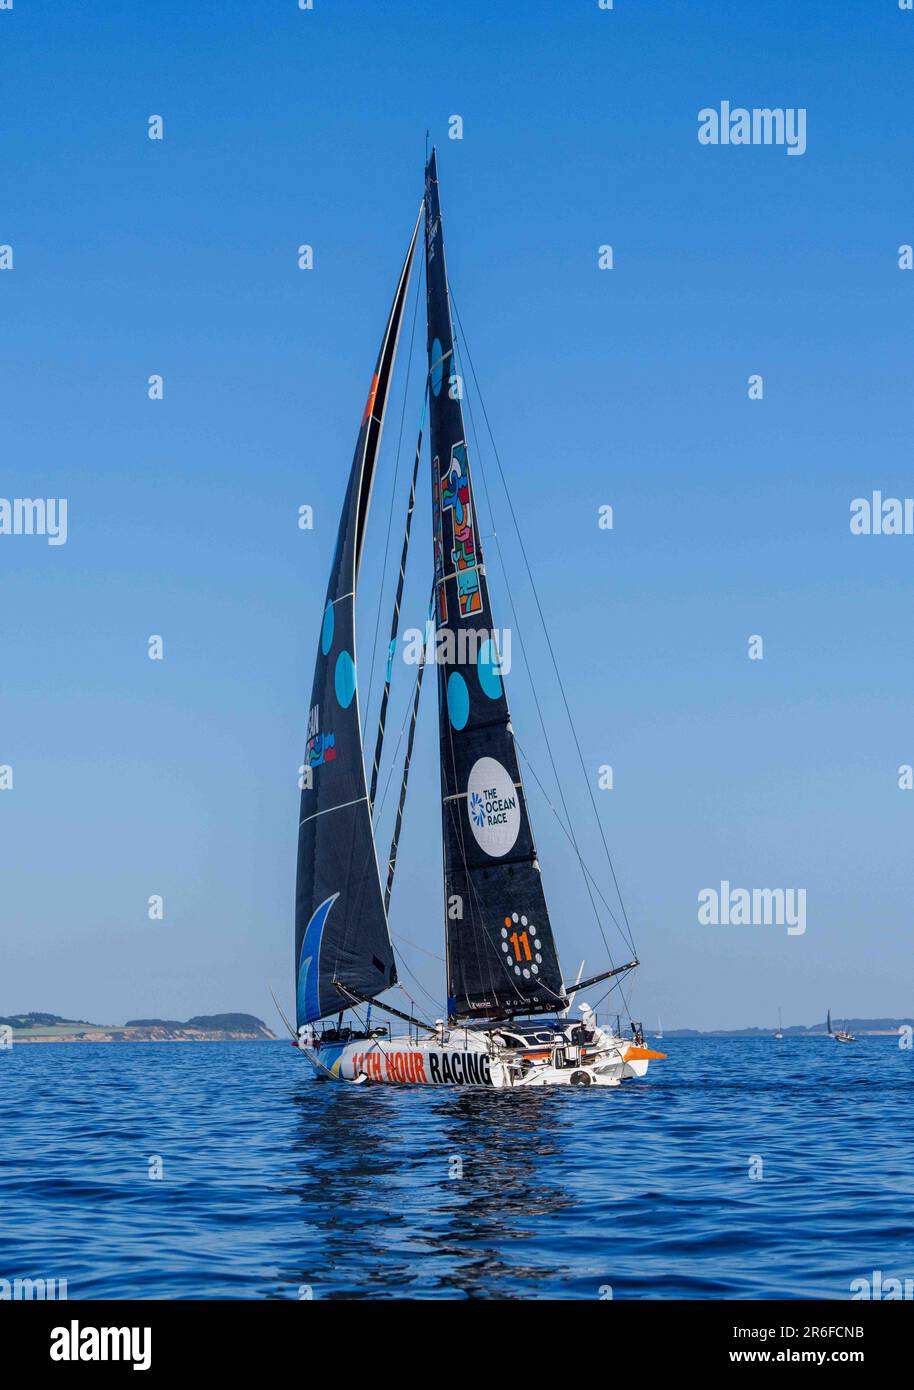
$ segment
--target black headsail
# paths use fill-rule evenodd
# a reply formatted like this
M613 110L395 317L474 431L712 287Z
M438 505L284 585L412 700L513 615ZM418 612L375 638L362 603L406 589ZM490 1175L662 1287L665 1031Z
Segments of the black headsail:
M355 593L378 451L421 214L420 210L392 305L362 419L341 518L324 609L309 713L300 816L296 901L295 965L298 1026L340 1011L352 1001L336 988L336 982L369 999L396 982L396 971L377 864L364 767L356 680Z
M435 151L426 169L426 244L428 311L429 399L436 596L435 613L441 760L449 1016L501 1016L562 1008L566 1002L512 733L485 570L461 405L462 392L454 361L453 334L444 255Z

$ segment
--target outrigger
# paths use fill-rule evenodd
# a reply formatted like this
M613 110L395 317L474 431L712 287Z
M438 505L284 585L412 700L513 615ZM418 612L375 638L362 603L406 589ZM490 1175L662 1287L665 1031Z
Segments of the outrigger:
M596 891L631 949L631 960L567 987L559 964L504 685L470 469L444 253L435 150L426 166L425 193L396 289L361 422L324 607L309 715L301 800L296 898L296 1044L321 1076L349 1083L426 1084L510 1088L558 1085L609 1086L646 1075L650 1061L665 1055L646 1046L640 1024L601 1026L591 1003L579 1004L580 1020L569 1017L575 995L605 981L613 991L639 964L620 897L624 929L584 865L569 816L560 824L575 849L593 903ZM430 440L434 569L431 606L438 688L447 994L446 1019L420 1020L378 997L399 984L388 919L425 659L418 661L396 822L383 888L376 853L376 795L424 428L419 427L370 787L366 776L356 675L355 602L375 470L414 254L424 214L428 364L423 421L427 410ZM370 1022L374 1005L409 1025L399 1036Z

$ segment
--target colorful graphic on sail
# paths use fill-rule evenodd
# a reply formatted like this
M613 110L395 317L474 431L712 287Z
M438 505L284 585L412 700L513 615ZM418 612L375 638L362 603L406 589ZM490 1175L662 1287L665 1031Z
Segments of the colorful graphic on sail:
M335 734L320 731L320 712L318 706L314 706L309 715L305 761L305 766L309 770L320 766L335 759L336 755Z
M449 1016L502 1016L564 1008L562 976L554 944L510 722L489 597L457 378L439 201L435 152L426 169L426 244L434 560L436 588L435 601L445 877L445 896ZM503 924L515 916L536 924L537 947L530 961L507 956Z
M461 617L476 616L482 614L482 601L477 564L477 554L466 445L462 441L453 445L449 467L441 479L441 508L444 518L450 510L453 546L449 555L455 576Z

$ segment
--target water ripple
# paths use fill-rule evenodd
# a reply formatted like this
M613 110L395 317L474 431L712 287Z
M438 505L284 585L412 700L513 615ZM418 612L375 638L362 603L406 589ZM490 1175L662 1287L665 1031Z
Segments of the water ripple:
M841 1050L825 1039L793 1042L670 1040L670 1060L654 1069L648 1082L607 1091L491 1092L343 1087L319 1083L288 1044L19 1045L0 1055L0 1277L67 1278L71 1298L300 1298L454 1298L668 1298L849 1297L851 1279L878 1269L901 1276L914 1274L912 1143L909 1124L914 1058L886 1037Z

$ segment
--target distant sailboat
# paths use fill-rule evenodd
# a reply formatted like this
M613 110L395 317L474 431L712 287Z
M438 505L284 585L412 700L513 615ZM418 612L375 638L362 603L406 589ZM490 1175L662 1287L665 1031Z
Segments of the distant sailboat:
M426 168L425 194L396 290L359 430L323 613L310 705L299 823L295 951L297 1045L322 1076L352 1083L482 1085L502 1088L561 1084L611 1086L646 1073L649 1061L665 1055L645 1046L641 1026L632 1022L630 1035L598 1024L593 1007L581 1003L577 1022L566 1015L575 992L606 981L608 993L638 965L637 958L566 986L558 958L503 680L461 405L467 383L457 371L449 286L446 271L435 151ZM441 790L428 799L428 847L436 830L443 837L446 1018L424 1021L377 998L399 983L388 918L424 662L418 663L396 824L382 882L377 859L375 797L422 437L420 427L370 788L366 779L356 677L355 630L356 594L380 439L422 213L425 217L428 370L425 391L430 443L434 575L432 589L433 662L437 669ZM371 1023L371 1003L411 1025L399 1037ZM344 1014L367 1004L367 1014L344 1027Z
M778 1012L778 1025L777 1030L774 1036L776 1040L783 1040L782 1021L781 1010L779 1007Z
M658 1015L658 1027L655 1036L658 1041L663 1040L662 1023Z
M841 1043L852 1043L857 1041L856 1036L846 1028L846 1019L844 1029L833 1030L831 1020L830 1009L827 1012L827 1028L829 1035L833 1037L836 1042Z

